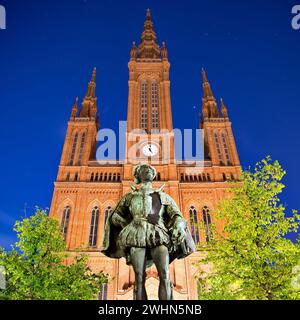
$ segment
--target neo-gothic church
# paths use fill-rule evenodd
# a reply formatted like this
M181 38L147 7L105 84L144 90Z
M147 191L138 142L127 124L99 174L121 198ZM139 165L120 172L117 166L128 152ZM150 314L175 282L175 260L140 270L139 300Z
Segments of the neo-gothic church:
M214 96L204 70L202 70L203 86L202 109L199 126L203 130L204 160L199 164L175 161L174 140L170 94L169 63L167 48L164 42L159 46L148 8L141 38L138 47L133 43L130 53L128 91L128 102L125 159L110 165L96 160L97 132L100 127L99 122L96 92L96 68L94 70L85 96L79 108L78 97L72 108L54 190L50 212L50 216L59 220L68 250L72 253L78 248L88 255L91 268L96 271L103 270L110 275L110 282L100 290L99 299L133 299L134 275L133 269L125 264L125 259L115 260L107 257L100 253L105 222L110 212L125 193L130 192L130 186L133 182L132 174L134 166L137 162L148 162L156 168L157 172L154 188L165 184L164 191L171 195L178 205L188 223L195 242L205 244L210 238L210 225L214 219L214 212L217 202L225 197L229 186L228 180L238 180L240 176L240 164L235 142L226 106L221 99L219 107ZM204 252L199 251L182 260L175 260L170 266L171 279L174 285L174 299L197 299L197 272L199 267L194 264L200 261ZM158 276L154 266L147 270L146 287L149 299L157 299ZM134 129L143 129L142 134Z

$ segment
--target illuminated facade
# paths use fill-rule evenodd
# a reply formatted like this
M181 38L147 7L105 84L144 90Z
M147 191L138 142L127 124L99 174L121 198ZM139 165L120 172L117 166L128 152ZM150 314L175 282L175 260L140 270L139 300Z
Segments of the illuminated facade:
M50 213L50 217L56 217L60 222L69 252L79 248L89 255L89 262L93 270L98 271L103 270L111 276L111 281L104 287L99 295L99 299L132 299L134 279L134 273L131 267L127 266L124 259L116 260L108 258L100 253L105 222L110 212L122 195L130 191L130 186L133 182L132 171L136 161L149 162L156 168L158 173L153 187L165 184L164 190L174 198L189 224L195 242L206 243L211 237L209 225L213 220L217 202L225 196L229 180L238 180L240 173L240 164L227 110L222 99L219 108L211 89L204 70L202 70L203 86L202 111L199 126L203 129L205 158L199 166L189 162L179 163L175 159L169 76L170 65L165 42L159 47L148 9L139 46L132 45L128 66L129 70L129 83L126 140L126 159L115 164L105 164L95 160L96 150L96 137L100 124L97 116L96 79L96 69L94 69L87 92L79 109L77 98L72 109L54 190ZM202 252L197 252L183 260L175 260L170 267L171 280L174 284L174 299L197 299L197 290L195 274L198 270L194 263L201 260ZM154 266L148 269L146 285L149 299L157 298L158 277ZM144 134L134 133L138 129L144 129ZM137 135L139 143L135 144Z

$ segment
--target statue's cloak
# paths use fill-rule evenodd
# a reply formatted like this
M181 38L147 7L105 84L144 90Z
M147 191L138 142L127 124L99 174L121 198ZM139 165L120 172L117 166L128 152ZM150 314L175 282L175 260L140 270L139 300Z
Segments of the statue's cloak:
M122 227L114 225L111 221L112 215L116 212L121 213L122 217L126 220L126 225L130 223L133 219L129 209L130 203L133 195L137 188L131 192L123 196L117 205L108 217L105 225L105 229L103 243L101 250L102 253L111 258L120 258L125 257L127 264L131 264L130 259L129 249L120 246L117 240L122 229ZM181 213L174 200L167 194L161 191L162 188L154 191L159 195L160 199L161 205L165 206L167 214L165 216L165 226L167 229L171 240L172 231L174 226L176 216L180 216L185 223L185 229L186 235L182 243L178 245L172 244L169 248L169 256L170 264L175 258L180 259L185 257L196 251L195 244L185 221ZM153 262L151 257L150 252L146 252L147 258L147 266L151 266Z

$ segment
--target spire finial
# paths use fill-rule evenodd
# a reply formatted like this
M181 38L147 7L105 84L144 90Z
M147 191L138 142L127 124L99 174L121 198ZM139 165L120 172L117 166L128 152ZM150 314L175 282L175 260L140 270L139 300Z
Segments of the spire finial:
M150 8L147 8L146 15L147 20L151 20L151 12Z
M93 70L91 81L91 82L95 82L96 74L96 67L94 67Z
M201 71L202 73L202 75L203 83L207 83L208 82L205 70L204 69L203 67Z

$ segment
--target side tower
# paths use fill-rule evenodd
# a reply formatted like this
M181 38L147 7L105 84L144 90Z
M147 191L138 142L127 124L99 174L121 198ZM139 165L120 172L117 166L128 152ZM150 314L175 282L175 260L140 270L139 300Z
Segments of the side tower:
M229 180L238 180L240 177L240 164L236 146L228 114L228 111L222 99L220 100L221 108L219 109L215 98L213 94L204 69L202 69L203 92L202 103L202 113L200 117L200 128L204 130L204 138L205 158L211 162L213 178L217 182Z
M97 99L95 95L95 91L96 85L95 81L96 75L96 68L94 68L90 82L89 82L87 91L82 103L80 110L78 110L78 96L73 106L68 124L65 140L56 180L50 213L50 216L56 216L60 221L63 234L66 240L67 249L71 249L84 243L82 239L78 235L82 234L78 224L78 220L74 220L74 213L80 211L80 205L76 207L70 203L75 203L78 192L76 188L80 186L80 182L85 182L87 178L88 166L89 161L95 157L97 132L99 127L99 119L97 115ZM62 201L65 197L62 193L68 194L69 206L67 201ZM61 208L61 202L65 202L63 208Z

